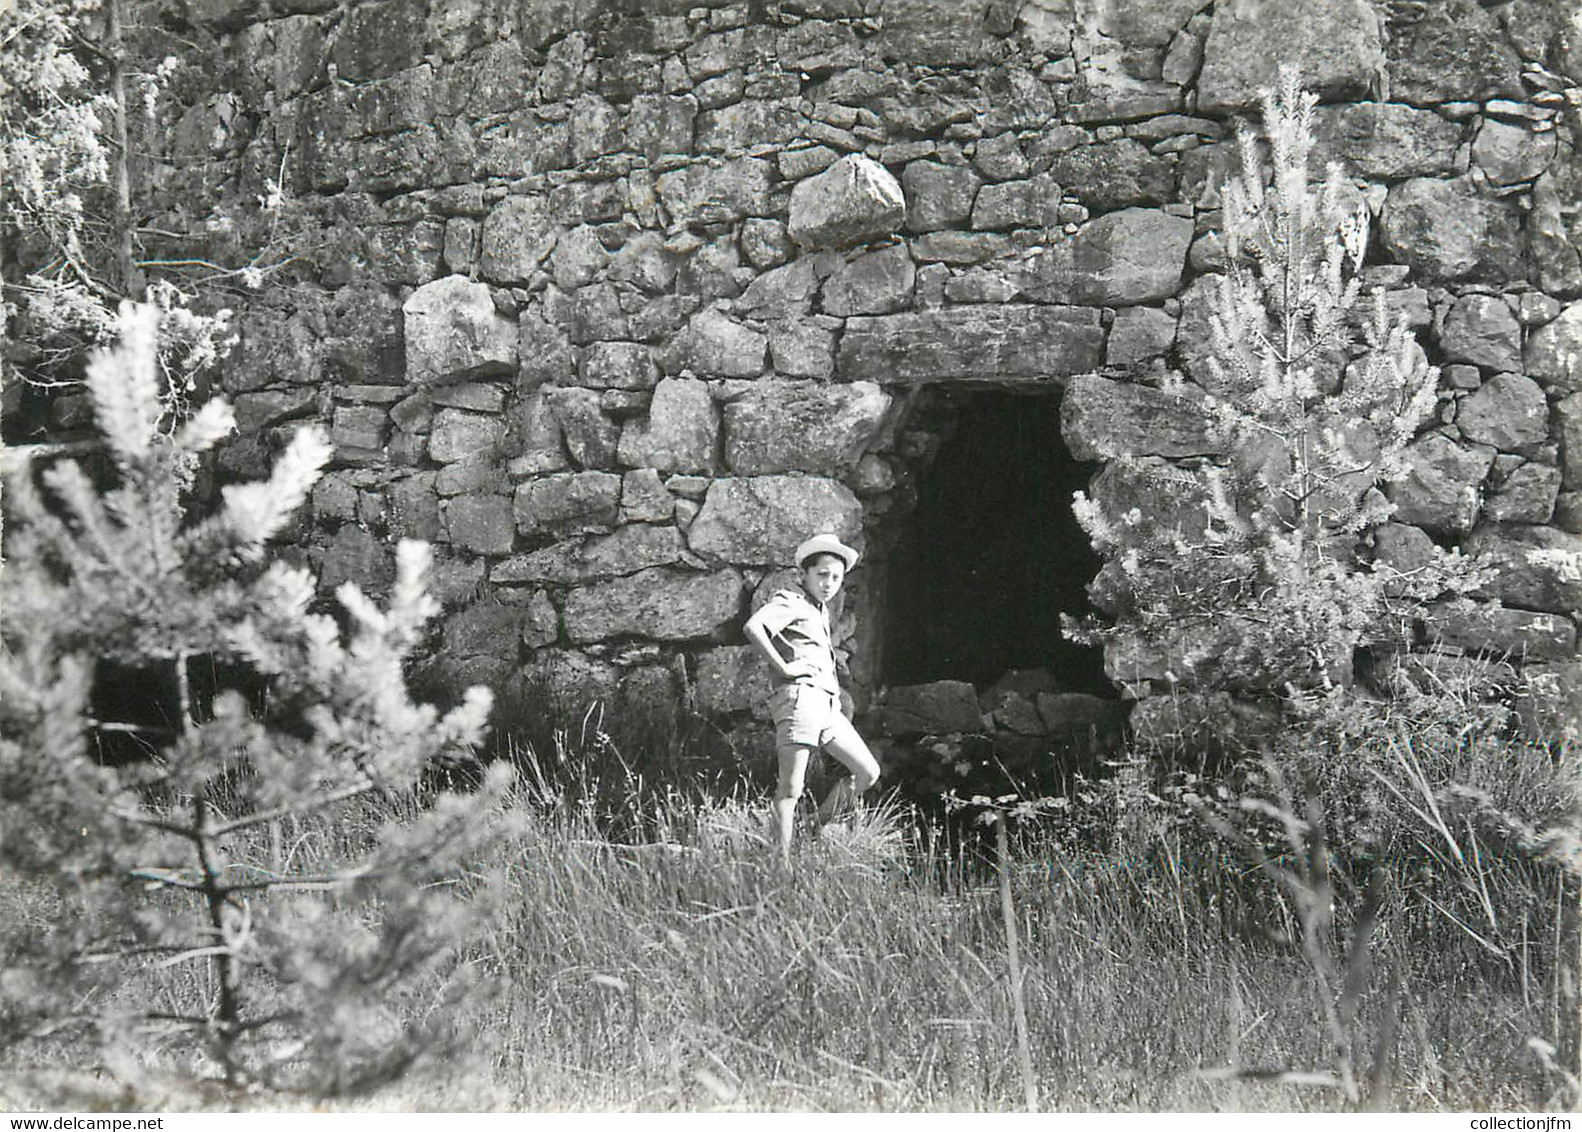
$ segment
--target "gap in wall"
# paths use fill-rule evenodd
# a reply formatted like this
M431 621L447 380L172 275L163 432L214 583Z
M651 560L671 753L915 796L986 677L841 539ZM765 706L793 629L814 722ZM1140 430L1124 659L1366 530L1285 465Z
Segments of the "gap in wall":
M882 683L894 686L948 679L970 681L982 691L1011 669L1048 668L1063 690L1115 695L1103 674L1101 650L1075 645L1060 634L1060 613L1082 616L1090 610L1085 588L1101 566L1071 511L1072 492L1086 488L1097 466L1074 461L1061 436L1059 390L1027 394L988 390L972 394L959 408L954 428L923 475L916 504L889 559L884 604Z

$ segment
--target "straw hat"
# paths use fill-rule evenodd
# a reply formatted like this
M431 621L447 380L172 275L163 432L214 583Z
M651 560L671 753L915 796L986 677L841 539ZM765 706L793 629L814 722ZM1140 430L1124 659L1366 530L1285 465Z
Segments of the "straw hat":
M860 554L854 549L842 543L836 535L826 533L816 535L802 542L796 549L795 562L799 568L811 557L823 553L831 553L842 559L848 572L854 567Z

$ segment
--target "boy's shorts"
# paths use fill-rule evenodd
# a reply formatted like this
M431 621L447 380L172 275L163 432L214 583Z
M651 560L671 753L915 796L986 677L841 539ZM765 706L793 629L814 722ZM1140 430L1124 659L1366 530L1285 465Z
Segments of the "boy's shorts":
M774 692L770 701L771 717L776 726L777 753L796 746L822 747L832 742L855 740L860 743L854 726L841 710L839 697L824 690L796 683L779 686Z

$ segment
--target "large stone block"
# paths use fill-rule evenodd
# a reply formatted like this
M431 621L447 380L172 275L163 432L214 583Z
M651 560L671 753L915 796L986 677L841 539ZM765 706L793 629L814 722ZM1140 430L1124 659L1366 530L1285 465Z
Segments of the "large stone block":
M1458 404L1456 424L1467 439L1506 451L1515 451L1542 443L1548 438L1548 406L1542 389L1529 378L1515 373L1501 373L1486 382L1474 393Z
M620 152L624 146L623 116L615 107L596 94L583 91L571 105L570 130L573 157L579 163L589 163L603 156Z
M546 397L540 391L518 399L511 412L511 423L508 440L512 474L519 476L536 475L563 470L568 466L567 454L558 420Z
M386 518L389 534L394 538L408 538L429 541L437 539L440 533L439 501L435 491L435 473L416 473L391 484L386 497Z
M1402 478L1386 485L1385 494L1396 507L1394 518L1398 522L1445 534L1459 534L1470 530L1478 518L1480 487L1493 464L1495 449L1485 446L1465 446L1440 433L1430 433L1414 441L1403 453L1407 471Z
M566 168L572 164L569 125L564 121L545 121L526 110L478 130L475 175L513 178Z
M293 15L248 27L236 36L235 51L241 70L239 91L250 104L261 104L263 91L271 91L279 104L307 92L314 82L318 61L322 58L325 36L321 22L309 15ZM239 2L236 7L251 13L252 4Z
M1079 147L1055 156L1048 166L1048 174L1093 209L1105 212L1128 207L1161 205L1173 198L1175 190L1174 168L1164 157L1153 154L1139 142L1129 138L1118 140Z
M688 371L700 375L726 377L755 377L763 371L769 341L764 334L739 323L713 308L708 308L695 315L661 355L660 362L665 371L673 374Z
M632 342L593 342L585 349L580 369L581 384L591 389L616 389L631 390L652 389L658 381L658 370L648 346Z
M511 374L517 369L517 324L497 311L488 286L459 275L451 275L417 288L403 305L407 381L413 384L426 384L463 377Z
M1503 297L1475 294L1461 297L1451 309L1440 332L1440 341L1446 360L1468 362L1497 371L1515 371L1521 369L1521 326Z
M641 468L623 474L620 517L623 523L669 522L672 518L675 510L675 498L665 486L657 469Z
M977 264L1006 257L1015 250L1009 235L995 232L964 232L953 230L941 230L914 237L908 242L913 256L920 263L943 263L957 265Z
M991 34L988 25L994 11L992 6L980 3L940 2L936 0L887 0L883 13L882 31L876 38L875 48L886 61L949 67L974 65L991 57L999 43L999 38Z
M1557 318L1531 332L1524 352L1526 373L1548 387L1570 392L1582 391L1582 302L1573 302L1565 308Z
M1433 563L1436 555L1436 545L1428 534L1418 527L1396 522L1387 522L1373 529L1371 536L1373 560L1383 568L1405 576L1416 574Z
M1073 457L1079 460L1150 456L1177 457L1213 454L1221 449L1210 433L1208 416L1203 409L1189 398L1150 387L1085 375L1073 379L1065 391L1061 407L1062 434Z
M1504 15L1473 0L1438 0L1417 10L1413 19L1392 23L1388 35L1387 56L1393 96L1405 102L1422 105L1461 100L1480 101L1490 98L1522 98L1525 92L1520 79L1521 58L1510 43L1503 27Z
M562 533L595 533L608 530L616 524L618 516L621 476L605 472L588 471L554 474L528 481L518 486L514 500L514 510L518 529L527 534L546 530Z
M568 592L563 612L564 633L573 643L584 644L625 636L643 637L664 641L706 638L718 632L740 615L744 582L738 571L729 567L712 573L682 572L658 566L633 575L583 586Z
M755 383L745 396L726 405L724 412L726 466L736 475L760 475L793 470L836 476L854 466L878 431L891 398L875 384L865 381L833 385L808 381L785 381L769 379Z
M835 360L835 336L832 330L805 321L771 326L769 337L769 352L774 371L782 376L827 379L833 375Z
M884 315L910 307L918 272L904 243L894 243L891 247L869 252L843 263L825 280L822 304L824 313L842 318L853 315Z
M973 206L971 225L974 230L1011 230L1023 228L1052 228L1058 225L1062 190L1052 177L1045 176L1036 178L984 185L978 192Z
M484 219L481 236L482 246L480 265L484 278L496 283L526 283L553 250L559 231L557 219L547 199L541 196L509 196L494 208Z
M1460 280L1502 281L1522 276L1523 255L1519 213L1511 202L1481 195L1468 179L1413 178L1391 188L1382 216L1382 237L1385 248L1397 262L1406 263L1427 283Z
M629 146L648 157L651 166L666 156L689 154L692 148L694 118L697 112L697 99L691 95L676 97L654 94L640 94L632 99L626 126L626 135Z
M436 413L429 441L429 457L439 463L449 463L482 453L492 452L501 444L506 434L505 422L500 417L447 408Z
M1561 472L1558 467L1529 461L1522 464L1504 476L1487 495L1484 508L1485 518L1499 522L1549 523L1553 517L1561 486Z
M1177 319L1157 308L1144 306L1129 306L1117 310L1106 345L1105 364L1111 366L1126 366L1166 354L1174 345L1177 332Z
M1073 100L1063 115L1064 120L1073 123L1106 125L1124 121L1129 122L1175 113L1183 109L1182 89L1178 79L1167 81L1136 78L1123 69L1129 65L1146 73L1154 73L1149 52L1124 53L1115 51L1110 45L1099 43L1096 55L1089 59L1083 70L1084 83L1073 92ZM1187 35L1182 40L1196 44L1196 37Z
M620 462L630 466L652 468L662 472L705 473L711 470L719 431L718 413L705 383L698 379L666 378L656 388L646 417L628 420L622 430L618 453Z
M331 58L340 76L354 83L377 79L417 65L423 61L425 42L425 7L402 0L386 0L386 2L360 6L349 14L334 42Z
M718 479L709 486L702 509L687 532L690 548L700 555L742 565L780 566L791 563L798 543L814 532L832 532L849 543L860 534L862 509L857 497L842 484L816 477L774 475Z
M510 112L522 105L522 77L531 65L520 42L505 40L483 46L466 57L452 61L440 69L436 76L436 108L440 114L456 114L475 120ZM482 31L488 24L472 19L476 12L467 12L465 6L459 5L451 11L466 22L469 31Z
M677 257L664 250L664 238L660 232L644 231L635 234L625 242L612 259L609 277L612 281L629 283L649 294L662 294L670 290L678 274Z
M794 241L805 248L844 248L898 232L906 216L906 200L899 182L880 164L862 155L847 155L821 173L796 183L790 199L788 233Z
M973 159L974 166L984 176L992 181L1020 181L1031 174L1031 165L1022 149L1016 133L1008 131L1001 134L978 141Z
M796 137L805 124L797 99L751 99L698 114L696 125L696 147L701 152L737 152L761 145L781 145Z
M1007 304L936 310L848 319L839 347L837 370L846 379L882 380L887 384L978 379L997 383L1046 380L1097 369L1105 338L1097 308Z
M542 648L534 655L530 665L523 669L523 684L545 702L547 709L563 718L578 718L593 701L606 701L615 696L622 670L606 660L590 656L580 650L565 648Z
M579 225L560 237L549 259L547 267L557 286L566 291L573 291L592 282L606 272L611 256L599 239L597 231L589 225Z
M1035 300L1099 306L1124 306L1161 301L1177 294L1193 234L1193 221L1154 209L1130 208L1110 213L1083 226L1070 241L1060 241L1044 251L1021 280L1022 291Z
M1507 606L1573 616L1582 606L1582 537L1549 527L1508 524L1484 523L1477 527L1463 543L1463 548L1479 564L1496 568L1498 576L1482 591Z
M233 399L232 405L238 434L244 436L256 434L269 427L291 419L307 417L315 413L318 404L316 392L310 388L286 391L271 391L240 394ZM359 431L366 429L373 421L364 419L359 426Z
M1549 167L1557 152L1556 131L1533 132L1529 127L1490 118L1482 123L1472 144L1472 159L1493 184L1504 186L1533 180Z
M924 684L893 687L886 690L883 702L874 713L884 734L895 736L976 732L987 730L976 692L971 683L957 680L943 680Z
M741 225L739 241L742 253L750 264L760 270L767 270L787 262L795 252L784 224L779 219L750 218Z
M691 226L729 223L751 216L770 215L768 196L773 168L768 162L757 158L740 158L719 164L695 164L663 174L657 180L658 194L673 223Z
M485 494L501 490L505 487L502 471L493 453L486 450L444 465L435 476L435 490L439 496L448 497L469 494Z
M1160 47L1167 46L1193 15L1209 6L1209 0L1098 0L1082 10L1089 13L1103 35L1129 45ZM1042 4L1047 9L1056 5Z
M1277 86L1279 65L1285 61L1297 66L1304 88L1317 91L1331 100L1365 94L1383 69L1382 26L1377 12L1367 0L1313 0L1297 5L1278 0L1219 0L1205 45L1202 69L1198 79L1198 110L1219 111L1256 107L1265 90Z
M538 309L525 309L518 314L517 341L519 359L518 384L521 389L528 390L545 383L563 384L571 381L577 367L576 355L565 330L547 321Z
M911 305L916 275L916 268L904 243L860 255L834 270L823 285L822 308L824 313L839 317L886 314L905 309Z
M1104 646L1104 672L1115 685L1150 684L1156 692L1183 688L1235 688L1258 691L1268 687L1271 679L1283 680L1286 674L1263 671L1258 662L1237 648L1247 627L1227 620L1165 625L1145 636L1140 634L1111 639Z
M522 608L522 642L530 649L541 649L558 642L560 630L559 612L545 590L534 590Z
M572 585L612 577L629 575L658 566L696 564L686 547L679 530L674 527L638 523L626 525L605 536L568 540L499 562L490 572L490 581L496 584L543 584Z
M1559 443L1560 457L1564 487L1568 490L1582 489L1582 393L1574 393L1556 402L1554 409L1556 432Z
M385 78L346 89L347 103L351 132L355 134L382 135L419 130L432 125L434 118L434 75L430 66L419 66Z
M1410 177L1448 175L1454 171L1457 149L1461 142L1461 127L1431 110L1395 103L1366 102L1347 105L1318 107L1316 118L1317 145L1309 167L1320 174L1330 161L1338 161L1350 171L1363 177L1394 181Z
M602 282L583 286L574 293L564 313L570 339L575 345L586 346L596 342L621 341L631 338L626 313L621 305L619 293L611 283Z
M449 500L443 505L442 520L446 540L455 546L483 555L508 554L512 548L516 528L511 501L503 496L485 494L481 495L465 495Z
M476 603L445 620L444 651L450 657L458 660L482 656L513 662L517 658L521 628L521 613L515 606L486 601Z
M601 394L596 390L577 387L565 388L545 388L543 395L558 423L567 448L576 464L584 468L609 468L616 462L621 426L604 413L601 407Z
M733 645L710 649L699 654L695 685L696 706L705 714L717 716L749 712L763 718L768 718L768 702L774 686L767 665L750 645Z
M788 264L770 270L756 277L733 306L736 312L755 319L780 321L794 319L806 315L823 274L829 269L826 265L822 272L815 257L804 256Z
M975 172L970 167L945 165L930 161L912 161L904 168L901 182L907 202L906 229L918 233L967 226L980 182Z
M1528 253L1533 266L1533 278L1541 290L1558 297L1573 298L1582 294L1582 253L1567 224L1568 205L1563 205L1551 174L1545 174L1535 182L1532 191L1532 208L1527 217L1525 228Z

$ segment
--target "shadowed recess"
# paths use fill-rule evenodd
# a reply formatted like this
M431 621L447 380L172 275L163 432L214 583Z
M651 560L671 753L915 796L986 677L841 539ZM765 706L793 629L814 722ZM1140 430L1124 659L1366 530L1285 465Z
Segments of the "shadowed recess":
M900 685L943 679L967 680L982 688L1013 668L1048 667L1066 690L1111 694L1098 649L1080 647L1061 637L1060 613L1085 614L1089 609L1085 588L1101 566L1071 512L1072 493L1086 487L1095 466L1073 460L1059 433L1059 394L1033 396L984 391L961 407L956 428L925 475L909 529L890 561L885 610L884 683Z

